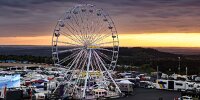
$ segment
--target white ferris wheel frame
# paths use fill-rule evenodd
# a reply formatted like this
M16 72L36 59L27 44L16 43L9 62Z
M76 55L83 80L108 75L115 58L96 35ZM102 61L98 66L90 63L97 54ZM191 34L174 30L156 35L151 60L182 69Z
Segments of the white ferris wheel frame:
M61 59L59 58L59 54L63 53L72 52L79 50L80 50L79 52L84 49L83 45L82 44L78 44L72 43L65 41L59 41L59 36L62 34L62 35L67 37L73 41L77 42L78 43L83 42L85 38L91 38L83 35L81 35L85 33L77 32L77 29L73 28L73 24L69 22L69 21L64 24L70 26L66 28L70 29L69 28L69 27L73 29L68 30L70 34L68 34L65 32L61 33L62 24L61 24L64 17L66 18L67 16L67 14L71 14L77 8L83 6L89 6L93 8L93 10L97 10L100 12L101 16L105 18L101 21L106 20L106 21L108 25L108 30L110 27L110 34L95 34L91 36L96 37L97 37L93 42L97 41L101 41L99 40L109 37L107 36L112 36L112 41L95 44L100 47L98 48L89 48L101 53L97 53L103 57L103 59L108 59L107 55L106 55L99 51L105 51L112 52L112 55L109 67L108 69L110 70L114 70L115 67L118 59L119 47L119 41L117 31L113 21L110 16L101 9L97 9L95 6L89 4L85 5L79 5L72 8L66 11L64 15L59 19L53 33L52 42L52 54L53 60L55 65L62 66L62 65L65 61L71 59L66 57L65 59ZM77 46L77 48L67 49L68 50L59 51L58 46L59 48L58 43L68 44L70 46ZM105 48L99 46L103 45L105 44L114 44L110 47L112 47L112 50ZM78 55L77 54L77 53L74 54L69 56L72 58ZM79 17L77 15L74 19L74 20ZM58 36L56 36L57 32L60 35ZM99 27L98 24L96 24L96 27ZM74 32L71 32L71 30L74 30ZM86 35L89 33L85 32ZM77 23L79 22L75 21L77 25ZM67 67L69 66L64 66ZM76 15L75 13L74 15ZM75 40L76 39L78 40Z
M98 70L102 73L105 72L107 75L113 82L117 89L120 94L121 92L119 88L112 77L109 71L109 70L113 71L115 67L118 59L119 47L119 41L117 31L113 21L109 15L101 9L97 9L94 5L86 4L84 5L78 5L66 11L64 15L59 18L59 19L53 33L52 40L52 57L55 65L64 67L68 69L68 72L73 71L78 69L82 71L80 73L86 70L86 76L84 86L83 98L84 97L86 96L86 91L87 83L89 76L89 71L92 70ZM60 56L64 53L70 53L69 55L61 59ZM59 48L64 45L65 45L69 47L69 48L62 50ZM112 49L109 49L102 45L106 45L108 44L112 44L110 45ZM109 36L111 41L102 42ZM59 39L61 36L65 38L65 41ZM71 75L67 81L71 80L73 75ZM63 64L68 61L69 61L67 65L63 65ZM109 55L105 54L105 52L107 52L111 54ZM107 64L105 60L106 60L111 63ZM105 80L105 76L102 74L102 75ZM95 17L96 15L96 19L94 19Z

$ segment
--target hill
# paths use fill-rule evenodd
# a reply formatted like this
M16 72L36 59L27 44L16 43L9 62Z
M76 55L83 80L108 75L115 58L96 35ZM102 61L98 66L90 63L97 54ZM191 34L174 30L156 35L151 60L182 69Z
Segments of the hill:
M156 66L159 66L160 70L164 72L171 73L178 72L178 66L179 60L178 62L178 57L181 57L181 72L184 73L185 71L185 67L188 67L189 73L192 74L199 74L200 70L200 55L192 55L176 54L158 51L158 50L150 48L146 48L136 47L131 48L125 47L121 47L119 51L119 57L118 64L123 65L128 65L141 66L145 64L146 64L155 69L156 69ZM39 63L51 63L51 47L49 46L0 46L0 60L7 60L5 59L12 60L22 60L34 62Z

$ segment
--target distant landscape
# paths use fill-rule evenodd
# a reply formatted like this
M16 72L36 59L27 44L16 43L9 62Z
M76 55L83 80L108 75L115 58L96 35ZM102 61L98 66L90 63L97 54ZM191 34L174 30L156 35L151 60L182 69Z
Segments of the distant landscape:
M185 71L185 68L188 67L188 73L191 74L199 74L200 70L200 48L151 48L131 47L121 47L119 53L119 57L118 64L121 65L142 66L146 66L156 70L156 67L159 66L159 70L163 72L170 73L177 73L178 71L178 57L181 57L181 71L184 75ZM52 63L51 56L51 46L0 46L0 60L26 60L30 62L43 63Z
M192 55L199 55L200 53L200 48L198 47L153 47L153 48L163 52L167 52L177 54Z

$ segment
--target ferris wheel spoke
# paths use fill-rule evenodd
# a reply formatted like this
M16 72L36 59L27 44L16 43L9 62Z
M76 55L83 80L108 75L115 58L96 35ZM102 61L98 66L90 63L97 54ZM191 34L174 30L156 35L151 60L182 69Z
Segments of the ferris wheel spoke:
M77 17L77 14L73 14L75 15L72 15L73 20L75 21L77 27L78 25L80 33L80 34L84 40L85 37L83 33L82 28L80 23L82 23L78 20L81 19ZM80 12L79 11L79 13L80 13Z
M84 40L85 37L83 36L83 32L79 20L78 20L79 18L76 16L76 14L74 16L72 15L74 20L76 24L79 27L80 34L79 35L81 36L82 40ZM74 17L75 16L75 17ZM75 18L76 17L76 18Z
M71 68L68 66L72 65L72 64L76 58L74 58L64 67L67 68L68 72Z
M95 53L94 56L94 63L97 68L98 69L100 69L98 70L102 72L103 71L97 59Z
M84 36L84 34L86 30L85 30L84 20L83 20L83 16L82 17L83 13L81 11L79 15L81 22L78 23L82 23L80 24L80 28L81 28L81 35L83 39L87 38ZM76 16L77 17L77 16ZM78 18L77 19L78 19Z
M75 33L74 34L74 30L73 32L67 27L65 27L72 35L67 34L71 37L74 37L80 41L81 41L83 40L78 38L80 37L77 37Z
M99 68L96 61L95 59L97 59L95 57L94 50L92 50L92 61L91 59L93 68L93 70L94 68L97 72L98 68L100 72L101 68L100 70Z
M100 46L105 44L109 44L118 43L118 41L111 41L109 42L103 42L95 44L96 46Z
M82 18L83 24L82 27L83 31L82 37L85 39L86 39L86 35L85 34L87 33L86 24L84 24L86 21L85 22Z
M93 34L92 30L94 27L94 20L90 20L89 27L89 32L90 30L89 34L89 38L91 38L92 33ZM91 12L89 16L91 17L88 19L94 19L93 15L92 14Z
M105 65L103 59L95 52L96 55L99 60L100 64L102 65L109 77L112 81L116 87L119 93L121 93L121 91L116 83L109 72L108 71L108 70Z
M55 42L60 43L72 46L82 46L80 45L67 42L59 41L52 41Z
M88 36L87 36L90 41L90 39L91 35L95 33L92 32L92 28L94 27L94 20L90 20L93 19L94 19L93 16L93 12L89 12L88 14L87 12L87 24L88 32ZM88 10L94 10L92 8Z
M105 62L98 54L95 50L94 53L96 55L97 59L99 62L99 63L103 63L101 65L103 64L104 67L106 63Z
M104 34L106 35L101 35L98 37L94 38L94 40L90 43L95 44L102 41L106 38L110 36L110 34Z
M99 23L98 21L98 26L96 27L95 28L93 33L98 34L102 32L102 30L107 30L108 29L106 24L105 26L105 23L100 21ZM102 20L102 19L101 18L101 20Z
M100 35L103 33L107 33L107 31L111 31L107 29L109 28L105 27L108 25L105 25L101 24L104 26L98 26L98 27L94 32L95 35ZM96 37L97 36L95 36L95 37Z
M88 38L89 31L88 24L88 19L89 21L88 16L88 12L83 14L85 15L85 24L86 28L85 26L86 30L85 37ZM88 9L87 8L87 10L88 10Z
M105 54L99 51L96 51L99 55L103 57L109 61L112 61L112 58L109 57Z
M97 57L96 54L94 54L94 58L95 66L99 67L96 69L99 69L100 73L101 72L103 72L103 68L102 70L103 66L102 68L99 63L100 62ZM103 73L101 73L101 75L104 81L106 80L105 75L104 77ZM105 83L107 86L109 85ZM98 63L97 64L97 62L98 62Z
M68 25L70 29L71 30L75 32L78 33L78 31L72 20L70 18L68 22L65 22L66 25ZM70 24L72 24L70 25ZM72 26L71 26L72 25ZM67 26L66 27L67 27Z
M72 17L75 22L76 25L79 26L79 24L77 20L78 19L74 17L74 14L72 14ZM75 16L76 16L76 15L75 14Z
M78 67L81 58L83 54L83 52L81 53L81 55L78 57L78 59L75 61L76 62L75 64L73 70L76 70ZM82 50L83 51L83 50Z
M104 24L97 26L98 28L93 30L95 31L92 33L94 33L91 37L92 40L95 40L93 39L100 36L97 36L101 34L102 25ZM108 30L104 29L106 30L102 32L102 33Z
M84 42L82 41L84 41L82 37L79 36L79 32L70 25L67 23L67 24L73 31L73 32L67 27L65 25L65 28L69 30L72 35L82 43ZM76 32L78 34L73 33ZM75 26L74 25L74 27L75 27Z
M79 9L78 11L75 11L79 8L75 8L75 10L74 8L71 14L74 20L79 27L79 18L75 15L80 14L80 13Z
M69 72L73 66L76 62L78 58L81 56L82 53L84 52L82 51L78 53L78 55L66 66L68 69ZM70 66L70 67L69 66ZM68 67L69 67L69 68Z
M82 71L83 73L84 66L82 66L82 68L80 70L79 74L77 75L79 75L77 80L76 80L74 85L75 85L73 89L74 92L75 90L76 84L78 87L80 83L78 84L79 81L81 77ZM82 59L82 61L83 61L83 60ZM86 60L85 59L85 61L86 61ZM72 93L73 93L73 92L72 91Z
M80 52L80 50L76 52L75 52L70 55L66 57L61 60L58 61L58 64L62 64L69 60L78 55L78 52Z
M94 38L96 38L100 33L91 32L94 34L90 35L89 39L90 37L90 41L94 40Z
M93 59L92 61L93 57L91 55L91 62L90 67L91 65L91 70L94 71L95 69L93 63Z
M84 37L82 36L82 37L80 37L79 35L82 35L83 34L81 30L80 26L78 26L79 28L77 28L77 25L74 24L74 22L77 23L74 21L74 19L72 19L73 18L73 15L71 15L72 18L70 18L68 22L65 22L69 26L70 29L72 29L73 31L76 32L76 35L79 36L79 38L81 38L82 41L84 41ZM74 32L73 34L75 34ZM79 32L81 32L79 33ZM69 23L68 23L69 22ZM70 24L71 24L71 25ZM72 26L71 26L72 25Z
M80 59L83 52L83 51L79 53L79 54L73 62L71 66L70 67L70 68L74 67L73 68L72 70L76 70L77 66L78 63ZM73 76L74 73L71 74L73 75L70 76L68 81L71 81L74 75Z
M104 48L95 48L95 50L100 50L104 51L113 52L113 50L111 50Z
M76 60L80 54L82 52L77 53L77 56L70 61L65 67L66 69L67 67L67 73L70 71L74 64Z
M106 62L102 57L98 55L98 52L97 55L101 60L99 61L102 61L105 66L106 66Z
M103 27L105 23L101 21L102 19L103 18L99 16L97 21L99 22L97 23L96 24L97 28L96 26L95 29L94 33L102 28L102 25ZM99 26L100 26L100 27L99 28Z
M86 38L85 33L87 32L84 22L85 22L82 17L81 15L83 14L80 15L81 17L82 24L80 25L81 27L80 26L81 30L81 36L85 41Z
M106 33L104 32L111 31L107 28L109 27L102 27L101 30L98 31L98 33Z
M55 52L51 53L53 54L57 54L64 53L71 52L82 49L84 48L74 48L72 49L63 50Z
M95 28L96 28L97 21L96 20L94 17L94 13L90 13L90 18L89 19L91 20L90 23L89 26L90 30L90 34L89 38L91 41L94 34L95 34L94 29ZM92 19L93 19L92 21L91 18Z
M105 29L98 32L98 34L93 38L95 39L102 36L104 35L102 34L109 33L111 32L105 28ZM98 37L98 35L99 35L99 36Z
M102 23L99 28L99 29L94 32L94 33L98 33L96 34L101 33L102 33L109 30L108 29L105 24L104 26L103 24L105 23Z
M67 35L66 33L62 32L60 32L62 35L71 40L79 44L83 44L82 43L79 39L78 41L71 36L72 35Z
M95 33L95 32L99 27L100 25L101 27L101 23L102 24L100 20L101 18L102 17L97 17L96 20L96 22L94 26L96 27L93 27L93 33Z
M112 34L106 34L102 36L96 38L92 43L95 43L101 41L110 36L112 36Z
M84 86L83 93L83 97L85 97L86 90L87 84L89 77L89 67L91 64L91 50L90 48L89 53L87 58L88 58L87 66L86 71L87 69L86 74L86 76Z
M86 53L84 53L82 58L80 59L82 59L79 64L78 67L79 68L83 68L85 66L87 57L86 58Z
M97 62L96 55L94 53L94 59L93 60L94 64L97 68L98 69L101 71L102 71L101 68Z

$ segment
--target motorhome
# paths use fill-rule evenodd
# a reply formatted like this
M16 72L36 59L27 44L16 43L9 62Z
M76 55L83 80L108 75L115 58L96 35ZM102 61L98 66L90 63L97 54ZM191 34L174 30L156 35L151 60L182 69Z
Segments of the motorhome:
M169 80L158 79L156 82L157 84L156 84L156 87L157 89L163 89L166 90L169 89L169 87L175 86L174 85L172 85L171 81L169 82ZM170 86L169 86L169 83L170 83ZM174 84L174 83L173 83Z
M183 81L179 80L170 80L158 79L156 83L156 88L159 89L171 90L180 91L191 91L195 89L194 83L195 84L194 82Z
M174 90L179 91L185 91L186 89L186 81L174 81Z
M186 91L194 91L195 89L195 82L186 82Z
M196 92L200 93L200 83L196 83L195 82L194 87L196 91Z

